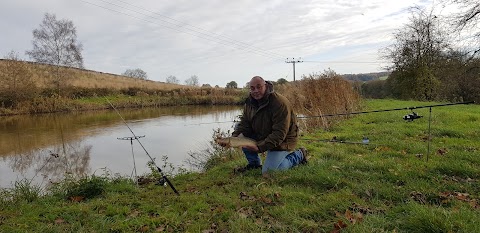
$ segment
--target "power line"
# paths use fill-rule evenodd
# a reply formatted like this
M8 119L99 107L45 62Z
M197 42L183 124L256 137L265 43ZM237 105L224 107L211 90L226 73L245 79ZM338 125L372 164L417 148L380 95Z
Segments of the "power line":
M157 22L138 17L134 15L103 6L84 0L79 0L91 5L121 14L147 22L161 26L175 31L184 33L204 39L210 41L214 42L237 49L258 54L259 55L267 57L277 59L282 58L276 54L263 50L258 49L252 46L245 47L241 47L240 43L246 44L247 43L239 42L234 40L230 40L219 38L198 30L194 30L187 28L183 28L185 29L181 31L182 25L173 23L163 19L145 14L145 13L130 9L120 5L102 0L101 1L128 11L131 11L149 18L151 18L159 20L169 25L161 24Z
M317 63L331 63L348 64L352 63L369 64L375 64L386 63L390 63L392 62L388 62L372 61L304 61L302 62Z
M207 30L185 22L180 21L160 13L154 12L145 8L137 6L121 0L118 0L118 2L121 2L130 6L143 10L147 12L152 13L161 17L166 18L172 21L178 22L180 25L177 26L183 26L185 25L198 30L208 33L207 35L211 37L225 38L227 40L232 41L232 43L243 45L243 46L248 47L254 48L261 51L274 55L274 56L283 57L282 55L259 48L257 48L254 46L227 36ZM197 32L198 31L192 30L193 31Z

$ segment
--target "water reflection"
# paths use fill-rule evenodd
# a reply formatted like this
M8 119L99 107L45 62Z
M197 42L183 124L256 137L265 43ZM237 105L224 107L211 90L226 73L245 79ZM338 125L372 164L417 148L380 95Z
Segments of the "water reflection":
M130 175L133 168L131 141L121 141L116 138L132 136L130 132L115 111L98 111L67 114L49 114L34 116L22 116L0 117L0 187L9 187L12 181L22 178L35 178L36 182L55 181L62 178L67 173L77 176L89 174L103 168L107 168L114 173L119 173L123 175ZM153 157L159 159L164 156L169 156L169 163L182 166L189 151L201 149L208 141L215 128L229 129L233 125L232 121L239 113L238 107L225 106L221 107L210 107L184 106L178 107L119 110L121 114L137 135L147 135L142 142ZM145 153L136 143L135 146L136 163L139 174L149 171L145 165L149 160Z
M49 149L32 150L22 154L18 154L15 156L3 157L3 161L7 161L8 166L12 169L12 172L22 175L30 180L36 180L36 183L51 182L56 182L62 179L67 173L73 177L80 177L90 173L90 169L89 164L92 145L86 145L81 142L83 141L75 141L59 145L54 146ZM4 175L2 170L2 172L2 178Z
M48 177L50 181L54 182L62 178L64 174L68 174L72 175L76 177L82 176L90 173L90 167L89 167L91 148L92 150L92 145L85 145L80 141L69 143L55 148L46 156L42 159L44 165L40 169L36 170L37 173L41 173L44 177Z

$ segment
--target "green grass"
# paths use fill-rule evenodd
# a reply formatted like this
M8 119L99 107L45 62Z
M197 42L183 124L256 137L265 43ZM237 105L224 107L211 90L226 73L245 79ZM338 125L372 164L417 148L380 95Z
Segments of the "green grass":
M480 160L478 156L480 149L480 105L459 105L432 108L430 153L427 157L429 108L414 110L424 117L411 122L405 122L402 118L409 110L357 115L339 123L327 131L320 130L302 137L316 140L300 140L300 144L308 149L312 157L308 165L297 167L287 171L273 173L269 178L262 177L259 171L250 171L244 174L233 174L233 168L245 163L239 150L223 158L216 158L217 164L204 173L184 173L170 179L181 195L176 197L170 188L151 184L138 187L127 179L108 177L92 177L76 182L70 181L44 196L36 195L37 188L27 188L24 183L17 188L0 192L0 232L205 232L331 232L339 228L343 232L480 232L480 205L479 196ZM365 101L365 110L389 109L437 104L429 102L414 102L390 100ZM323 142L334 136L346 142L360 142L363 136L369 136L369 145ZM83 200L76 202L67 196L85 196Z

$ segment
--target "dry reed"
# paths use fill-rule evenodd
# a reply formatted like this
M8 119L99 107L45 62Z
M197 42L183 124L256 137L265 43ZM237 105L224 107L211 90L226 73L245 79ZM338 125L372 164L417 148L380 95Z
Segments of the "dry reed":
M299 120L300 125L302 130L317 128L322 128L327 129L341 117L327 117L323 115L347 113L359 110L361 98L359 94L350 82L333 73L327 73L318 75L310 75L299 81L278 86L277 91L287 97L293 105L296 112L306 118L303 120Z

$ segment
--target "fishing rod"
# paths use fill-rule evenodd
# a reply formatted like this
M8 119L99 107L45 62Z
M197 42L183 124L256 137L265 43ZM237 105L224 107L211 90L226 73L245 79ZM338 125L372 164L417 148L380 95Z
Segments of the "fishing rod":
M443 106L462 105L473 104L476 102L474 101L470 101L466 102L463 102L451 103L431 105L421 106L408 107L389 109L378 110L366 111L355 112L345 113L331 114L327 114L311 116L303 116L297 115L297 119L319 118L324 117L343 116L363 114L374 113L394 111L405 110L411 110L425 108L439 107ZM412 113L407 115L403 117L404 120L411 121L423 117L416 114L418 113L413 112ZM229 121L225 121L209 122L204 123L188 124L189 125L195 125L212 124L223 123L234 122L234 123L239 121L237 120L233 120Z
M379 146L381 145L375 144L371 144L368 138L369 137L363 137L361 142L357 142L351 141L340 140L335 137L331 138L333 139L323 139L305 138L300 138L300 140L309 141L314 141L330 143L334 143L349 144L366 145Z
M133 131L119 112L109 100L105 97L104 97L109 104L115 111L122 120L124 124L125 124L132 134L134 139L137 141L150 159L153 166L154 165L157 169L160 174L161 174L163 181L165 181L177 195L180 195L173 185L163 172L161 168L158 166L156 164L154 160L146 149L143 145L139 139L140 137L136 135Z
M428 105L424 106L408 107L401 108L387 109L380 110L364 111L347 113L329 114L320 115L312 116L298 116L296 117L300 119L315 118L325 117L338 116L344 116L362 114L372 113L385 112L393 111L406 110L411 110L424 108L428 108L445 106L460 105L464 105L476 103L474 101L470 101L468 102L447 103L445 104ZM422 117L415 114L412 114L410 118L406 116L405 115L404 120L415 119Z

